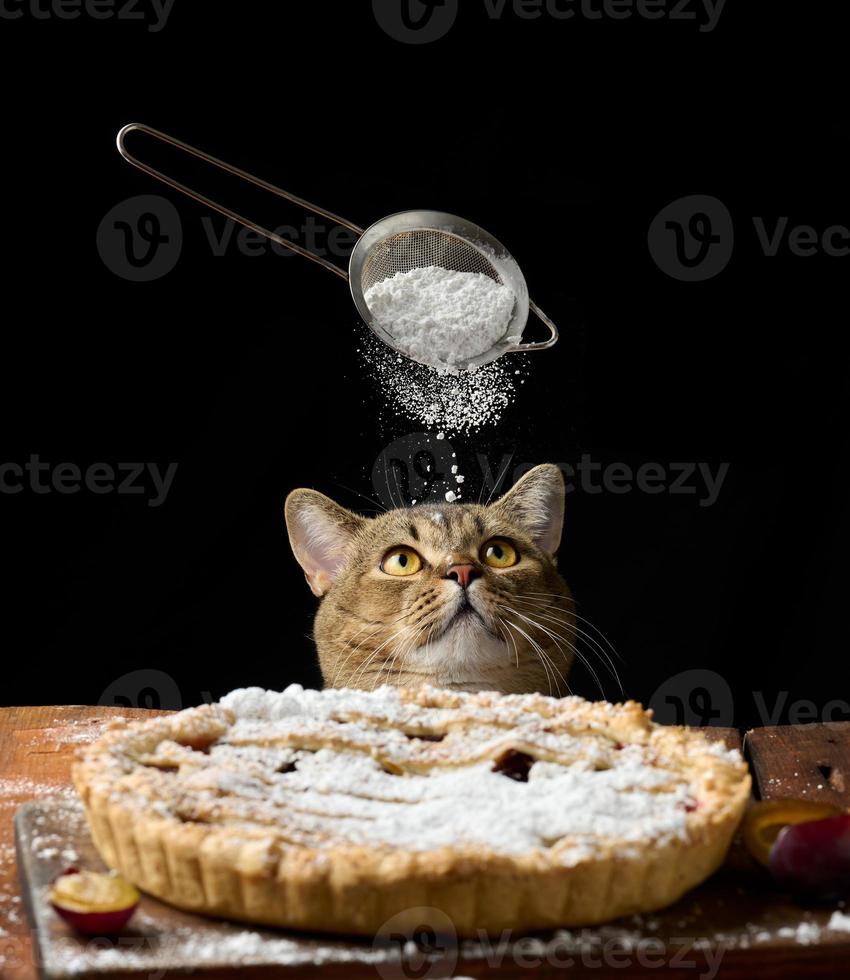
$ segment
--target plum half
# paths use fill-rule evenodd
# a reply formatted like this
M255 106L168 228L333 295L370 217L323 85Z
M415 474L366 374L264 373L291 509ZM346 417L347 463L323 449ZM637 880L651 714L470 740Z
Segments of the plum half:
M752 857L765 867L769 867L771 851L781 831L790 825L819 820L829 817L841 815L843 811L838 807L828 803L821 803L809 800L787 799L775 799L755 803L747 813L743 826L743 840Z
M140 901L140 894L133 885L116 874L87 871L78 871L73 869L56 878L50 890L49 900L55 911L76 931L88 936L106 936L115 934L123 929L134 913Z
M777 883L801 899L825 902L838 899L850 893L850 814L842 813L825 818L788 825L780 831L770 852L769 868Z

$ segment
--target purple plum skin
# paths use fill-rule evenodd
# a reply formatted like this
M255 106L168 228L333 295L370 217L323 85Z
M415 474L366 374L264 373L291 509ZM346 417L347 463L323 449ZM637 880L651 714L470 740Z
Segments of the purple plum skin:
M850 814L843 814L823 819L790 825L781 830L770 852L769 868L776 881L794 895L809 900L826 902L838 899L850 892Z

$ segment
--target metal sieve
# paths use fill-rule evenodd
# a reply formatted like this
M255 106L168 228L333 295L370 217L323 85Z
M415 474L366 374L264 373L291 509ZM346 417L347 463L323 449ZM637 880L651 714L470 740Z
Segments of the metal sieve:
M394 338L374 317L364 296L370 287L398 273L426 266L438 266L451 271L481 273L512 290L516 301L504 336L486 352L457 363L459 369L474 368L488 363L507 353L549 349L558 341L558 328L529 298L527 285L519 266L504 246L484 229L460 217L438 211L411 210L385 217L364 229L337 215L157 130L139 123L132 123L119 130L117 144L122 157L134 166L211 209L319 265L348 281L356 308L368 328L385 343L406 357L411 356L397 347ZM125 147L125 137L132 131L142 132L349 230L359 236L350 257L347 270L204 196L133 156ZM544 341L523 343L522 339L530 310L549 328L550 336Z

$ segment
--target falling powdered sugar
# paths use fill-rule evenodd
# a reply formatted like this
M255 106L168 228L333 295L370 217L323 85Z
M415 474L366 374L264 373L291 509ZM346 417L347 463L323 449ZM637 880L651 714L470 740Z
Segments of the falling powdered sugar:
M429 429L437 429L450 434L472 432L485 426L498 423L514 398L517 386L525 382L518 370L505 367L505 358L476 369L450 374L404 358L369 333L365 334L358 352L386 404L389 415L385 422L393 422L401 415Z
M513 291L482 273L455 271L436 266L429 266L398 273L371 286L363 295L376 322L393 338L395 348L418 362L452 373L461 364L486 352L506 336L516 300Z

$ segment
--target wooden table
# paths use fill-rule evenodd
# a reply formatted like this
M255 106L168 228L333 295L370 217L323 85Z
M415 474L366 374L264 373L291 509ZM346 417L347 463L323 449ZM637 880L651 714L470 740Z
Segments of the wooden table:
M825 930L832 909L802 909L774 891L739 846L734 846L725 869L670 910L653 917L641 917L635 924L663 934L665 925L695 936L711 933L731 936L718 976L751 977L755 967L771 978L813 976L834 977L850 971L850 934ZM68 774L76 750L96 737L106 720L116 717L148 717L161 712L97 707L63 706L0 709L0 976L5 980L34 980L37 976L29 925L23 910L14 854L13 815L18 806L30 800L72 795ZM731 729L707 729L709 735L743 749L752 766L757 797L802 797L850 806L850 723L755 729L743 738ZM493 971L487 964L462 962L456 971L465 975L541 977L558 974L558 968L507 966ZM632 963L610 970L610 975L625 978L659 971ZM825 931L821 941L805 945L794 932L801 922L809 923L808 930ZM662 973L697 979L702 972L692 966L679 972L669 962ZM584 970L580 965L572 969L573 974L599 977L609 975L597 964ZM349 967L343 975L351 979L378 974ZM196 971L193 976L201 980L205 974Z

